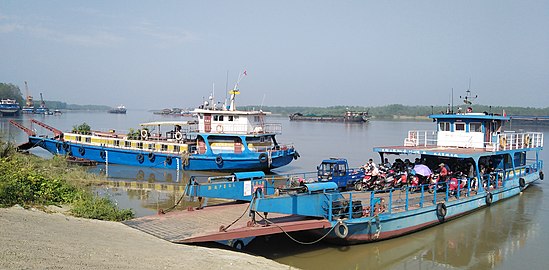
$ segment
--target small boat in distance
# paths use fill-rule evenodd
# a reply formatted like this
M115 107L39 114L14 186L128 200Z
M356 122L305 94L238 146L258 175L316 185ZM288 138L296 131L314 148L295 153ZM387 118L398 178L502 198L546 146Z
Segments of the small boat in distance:
M108 112L108 113L119 114L126 114L127 111L125 106L124 105L120 105L115 108L110 109Z
M363 123L368 121L369 117L368 112L361 112L347 111L342 115L338 116L332 115L321 115L323 116L315 115L304 115L301 113L295 113L289 116L290 121L302 121L325 122L335 122L358 123Z
M7 116L18 115L20 111L21 108L15 99L2 99L0 103L0 116Z

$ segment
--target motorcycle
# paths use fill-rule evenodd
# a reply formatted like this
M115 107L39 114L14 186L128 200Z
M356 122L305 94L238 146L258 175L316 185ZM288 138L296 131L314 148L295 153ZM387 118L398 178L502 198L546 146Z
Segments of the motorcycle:
M428 188L428 192L430 193L434 193L435 189L438 193L440 191L444 191L446 187L446 182L443 180L441 180L440 174L432 174L430 177Z
M458 190L463 190L466 188L467 182L467 178L462 174L458 174L456 175L451 177L448 181L448 186L449 194L452 196L457 195Z

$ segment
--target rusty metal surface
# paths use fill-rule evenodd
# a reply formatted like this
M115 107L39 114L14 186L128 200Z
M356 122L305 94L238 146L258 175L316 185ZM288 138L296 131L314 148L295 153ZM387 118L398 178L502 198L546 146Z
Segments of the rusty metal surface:
M273 225L266 226L265 222L263 221L250 227L248 223L251 219L246 212L242 218L225 231L220 230L221 226L227 227L241 216L248 209L248 203L238 204L232 203L223 205L209 206L200 210L171 212L166 214L149 216L134 219L124 222L124 224L168 241L176 243L188 243L227 240L247 237L274 234L282 232L281 227L287 232L313 229L329 227L330 223L326 220L308 219L304 217L300 217L276 214L269 214L268 219L273 221L279 226ZM258 215L255 219L259 220L261 219Z

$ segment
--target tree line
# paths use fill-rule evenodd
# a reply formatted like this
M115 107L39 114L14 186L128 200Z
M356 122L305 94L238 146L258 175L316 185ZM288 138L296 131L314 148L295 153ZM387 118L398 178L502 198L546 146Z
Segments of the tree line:
M378 118L391 118L397 116L409 116L416 117L427 116L431 114L445 113L449 110L455 113L459 112L460 106L454 106L453 109L446 106L416 106L396 104L377 106L368 107L364 106L340 106L318 107L292 106L241 106L240 108L248 110L261 108L261 110L283 115L290 115L294 113L300 113L307 116L336 116L343 115L346 111L361 112L368 112L369 115ZM549 115L549 107L544 108L526 107L500 106L480 105L472 105L473 112L501 114L505 111L506 115L522 115L545 116ZM462 105L460 112L465 112L467 107Z
M107 110L111 108L109 106L99 105L86 105L68 104L64 102L58 101L47 101L46 99L45 103L47 108L51 109L72 110ZM19 87L13 84L9 83L0 83L0 99L14 99L19 103L21 107L25 106L25 99ZM40 100L34 100L35 106L36 108L39 104Z

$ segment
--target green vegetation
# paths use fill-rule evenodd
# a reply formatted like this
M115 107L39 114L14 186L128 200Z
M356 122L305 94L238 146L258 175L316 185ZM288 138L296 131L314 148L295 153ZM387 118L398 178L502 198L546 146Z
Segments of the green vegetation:
M84 122L83 124L77 126L73 126L72 132L75 133L86 135L90 135L91 133L91 128L88 124Z
M113 202L105 198L100 198L91 192L89 188L83 184L97 177L67 163L63 157L55 157L49 161L35 156L16 153L11 145L0 140L0 192L0 206L9 207L17 204L27 207L41 207L51 205L71 205L70 213L78 217L106 220L119 221L132 218L134 213L130 210L119 210Z
M289 115L299 112L305 115L316 115L320 116L333 115L342 115L346 110L362 112L367 112L375 118L392 118L396 116L404 116L419 117L428 115L434 113L446 112L448 106L412 106L396 104L372 107L356 106L341 106L319 107L302 107L296 106L292 107L270 106L265 106L261 107L262 110L271 112L276 114ZM502 114L503 110L509 115L527 115L542 116L549 115L549 107L545 108L521 107L491 106L485 105L473 105L472 107L475 112L485 112ZM456 105L454 108L454 113L461 106L463 112L467 109L465 105ZM249 110L259 108L259 106L245 106L241 109Z
M24 106L24 100L22 96L22 94L18 86L17 86L13 84L0 83L0 98L3 99L13 99L17 101L20 105L20 106Z

